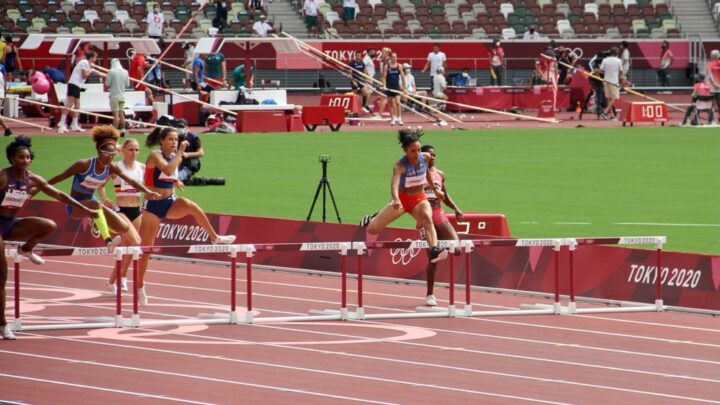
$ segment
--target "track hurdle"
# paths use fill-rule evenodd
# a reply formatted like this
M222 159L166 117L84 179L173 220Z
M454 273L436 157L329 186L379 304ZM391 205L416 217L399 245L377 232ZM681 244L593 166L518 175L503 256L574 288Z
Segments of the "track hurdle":
M574 314L611 313L634 312L660 312L665 310L662 293L662 262L663 246L668 239L664 236L648 236L646 237L615 237L593 238L573 238L565 239L564 244L568 246L569 252L569 301L567 309L567 313ZM577 308L575 297L575 265L574 255L579 246L602 245L643 245L646 244L655 244L656 260L655 284L656 290L656 294L655 303L651 305L633 305L617 307L589 308Z

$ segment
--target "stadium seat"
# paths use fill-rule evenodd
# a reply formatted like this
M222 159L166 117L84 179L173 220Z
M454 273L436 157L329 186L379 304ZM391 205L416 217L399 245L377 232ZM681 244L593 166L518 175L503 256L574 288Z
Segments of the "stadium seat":
M118 11L118 8L116 3L111 1L108 1L104 3L103 8L104 10L114 14Z
M502 35L503 39L507 40L516 38L516 31L512 28L506 28L502 30Z
M584 6L584 13L590 13L594 14L596 18L598 17L599 13L599 9L597 4L593 3L586 3Z
M558 20L556 23L557 28L557 32L562 35L564 31L572 31L572 26L569 20Z
M514 7L512 3L502 3L500 6L500 12L505 18L507 20L509 14L513 13L514 11Z
M667 34L669 30L677 30L677 26L674 20L668 19L662 21L662 27L663 31Z
M58 28L57 26L56 33L59 34L71 34L71 30L68 28L64 26L59 26Z
M47 23L44 19L39 17L34 17L36 18L32 18L31 23L33 28L41 32L43 28L47 27Z
M124 25L126 21L130 19L130 16L126 10L118 10L115 14L115 19Z
M631 5L637 5L637 0L623 0L623 3L626 8L627 8Z
M481 14L487 14L487 10L485 5L482 3L474 3L472 7L472 11L476 14L474 15Z
M556 13L558 12L563 14L566 18L568 15L572 11L570 7L567 3L566 3L561 3L556 6Z
M99 16L97 12L96 11L91 9L86 9L88 10L85 10L83 15L84 19L88 21L93 26L95 21L99 20Z
M76 26L71 29L71 33L74 35L85 35L86 33L85 29L83 27L79 26Z
M17 21L21 16L21 14L19 10L17 9L8 9L7 12L7 17L11 19L15 25L16 23L17 25Z
M132 34L136 31L138 31L140 27L137 21L133 19L129 19L124 22L123 27L127 30Z
M480 27L481 28L476 28L472 30L472 37L478 39L483 39L487 38L487 35L484 29Z

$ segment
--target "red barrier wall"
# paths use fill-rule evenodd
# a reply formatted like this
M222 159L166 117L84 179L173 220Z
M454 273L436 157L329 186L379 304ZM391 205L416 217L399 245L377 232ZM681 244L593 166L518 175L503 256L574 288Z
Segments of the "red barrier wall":
M651 250L598 246L581 246L575 254L577 296L605 299L627 300L650 303L655 299L656 254ZM480 247L471 256L471 284L480 286L546 292L554 292L554 254L551 248L537 247ZM233 233L238 236L237 243L365 241L365 231L357 226L281 219L210 214L210 220L221 233ZM720 286L720 256L664 252L662 276L665 305L671 305L716 310L720 310L718 290ZM428 254L418 249L375 250L364 258L364 274L411 279L423 279ZM101 239L92 236L86 220L81 221L69 219L61 203L44 201L31 201L20 216L37 215L53 219L60 229L45 242L53 244L80 246L103 246ZM256 264L331 271L340 271L340 256L334 253L320 252L260 252L254 260ZM176 245L209 244L208 236L194 222L187 218L183 220L163 223L158 233L157 245ZM382 232L376 240L414 240L418 238L417 232L410 229L389 228ZM561 252L561 293L568 293L568 251ZM449 259L439 264L438 281L448 281ZM456 279L464 281L464 256L455 262ZM357 260L348 260L350 273L356 272ZM223 254L200 256L204 258L224 259Z

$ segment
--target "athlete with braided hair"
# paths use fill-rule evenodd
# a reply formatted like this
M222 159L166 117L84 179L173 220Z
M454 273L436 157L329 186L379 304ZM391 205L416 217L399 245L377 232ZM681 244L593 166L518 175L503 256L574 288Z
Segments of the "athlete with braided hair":
M50 185L41 177L29 171L29 167L34 157L31 147L31 141L29 137L19 136L6 147L6 153L10 166L0 171L0 252L4 252L4 240L25 241L24 245L18 246L18 253L36 264L43 264L44 260L32 250L37 244L56 230L56 224L49 219L37 217L28 217L18 218L17 214L31 196L38 190L81 211L87 216L97 216L97 211L84 206L70 196ZM7 281L8 269L5 254L0 254L0 334L4 340L11 340L15 338L5 319L5 286Z

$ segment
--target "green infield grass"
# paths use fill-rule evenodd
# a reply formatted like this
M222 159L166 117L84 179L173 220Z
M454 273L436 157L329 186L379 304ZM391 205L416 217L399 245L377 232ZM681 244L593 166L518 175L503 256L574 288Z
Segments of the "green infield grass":
M429 131L422 140L437 147L438 167L446 172L448 191L464 211L503 213L507 216L512 234L519 237L611 236L620 235L667 235L670 250L719 254L720 250L720 137L716 130L691 129L656 127L455 131ZM357 223L364 214L377 211L388 201L392 165L402 152L392 131L361 132L265 134L201 134L206 153L200 177L225 177L226 186L193 186L178 193L196 201L209 212L300 219L305 219L321 175L318 155L325 154L332 156L327 171L343 223ZM89 137L34 137L33 146L36 158L31 170L47 178L61 171L77 159L92 156L94 149ZM414 226L408 216L395 223L401 227ZM328 222L337 220L328 201ZM312 219L321 220L321 207L316 207ZM70 180L59 185L66 192L70 186ZM141 147L143 161L149 149Z

